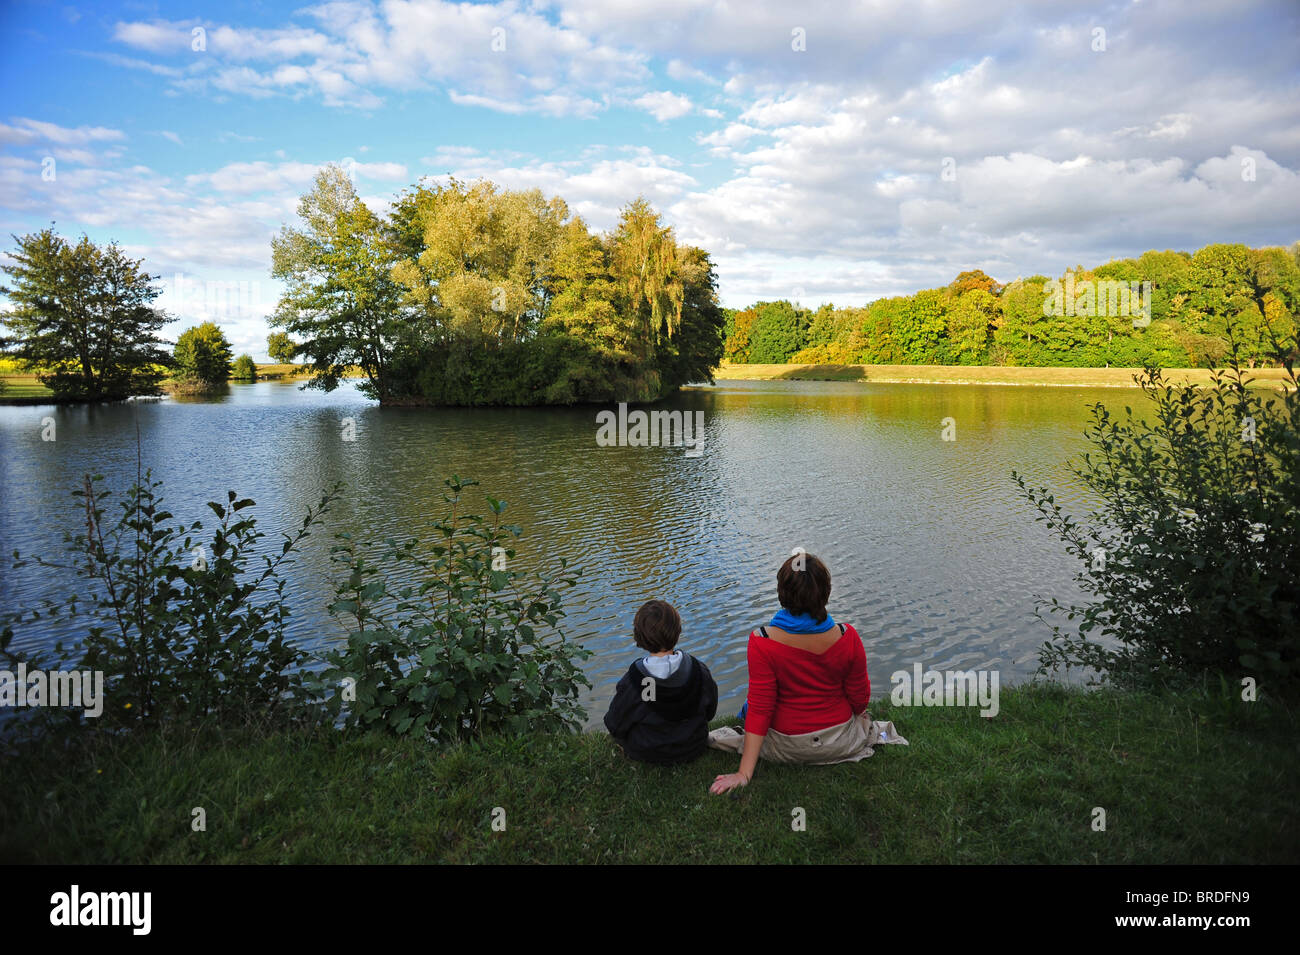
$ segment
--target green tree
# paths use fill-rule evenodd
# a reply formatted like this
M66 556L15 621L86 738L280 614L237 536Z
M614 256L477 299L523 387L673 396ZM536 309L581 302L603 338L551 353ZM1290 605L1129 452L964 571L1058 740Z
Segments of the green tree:
M642 338L647 351L665 335L671 337L680 321L685 299L684 267L686 263L684 249L677 247L671 227L663 226L659 216L642 196L622 210L620 220L610 239L612 274L624 295L629 316L640 322L643 331Z
M242 354L235 361L232 370L232 376L235 380L250 381L255 381L257 376L256 369L256 365L250 355Z
M1016 279L1004 289L1000 299L1002 315L995 328L993 336L994 344L992 353L999 364L1028 367L1044 364L1043 339L1047 331L1047 318L1044 311L1046 277L1033 276L1026 279Z
M947 357L948 363L962 365L978 365L985 361L990 334L999 313L998 298L984 289L972 285L946 312L947 332Z
M272 361L285 364L292 362L296 351L296 345L285 332L272 332L267 338L267 351Z
M14 263L3 267L12 281L0 290L12 304L2 317L18 344L11 354L40 373L40 379L59 399L118 400L137 394L155 394L169 360L156 333L169 319L151 304L160 293L152 285L154 278L141 268L141 260L130 260L115 243L101 249L84 236L73 246L50 229L21 237L13 236L19 247L9 255Z
M174 362L178 378L208 385L224 384L231 376L232 348L221 329L213 322L209 321L186 330L179 336L174 351Z
M457 337L474 345L528 340L537 333L554 290L553 263L569 216L566 204L558 198L547 200L539 190L504 192L488 181L467 186L453 179L447 186L419 186L398 200L389 230L393 247L400 253L392 274L403 287L406 301L420 310L432 340L444 342Z
M312 190L302 198L297 209L303 229L282 228L272 244L272 274L286 285L270 323L299 338L297 353L308 359L312 387L333 391L351 366L359 367L366 378L361 392L384 401L390 394L389 366L396 351L412 336L402 289L390 274L399 257L386 224L361 202L349 177L340 167L331 165L318 172Z
M947 297L945 290L924 290L905 299L901 311L894 324L893 334L903 356L902 361L907 364L936 364L941 362L942 340L945 332Z
M1193 331L1202 336L1201 349L1206 364L1216 364L1229 353L1229 327L1238 344L1244 361L1253 366L1267 347L1264 319L1256 295L1251 250L1243 244L1215 244L1204 247L1192 256L1190 307L1194 320Z
M750 331L749 361L753 363L786 363L797 352L805 346L811 317L809 310L796 307L787 300L772 302L760 302L753 307L756 317Z
M718 302L716 291L717 281L711 260L705 251L696 247L682 247L679 251L679 273L683 289L683 301L676 333L670 338L660 343L655 356L663 394L684 384L713 380L713 372L723 356L725 316Z

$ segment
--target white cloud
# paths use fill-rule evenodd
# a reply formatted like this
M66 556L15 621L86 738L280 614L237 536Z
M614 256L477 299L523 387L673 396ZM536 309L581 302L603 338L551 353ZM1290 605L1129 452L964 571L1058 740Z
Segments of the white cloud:
M174 89L191 93L218 92L261 98L276 95L315 94L324 105L376 109L384 103L383 90L421 91L454 86L453 101L509 113L536 112L546 115L590 115L606 104L606 96L619 84L643 82L650 74L642 55L591 41L587 36L551 22L542 12L522 7L510 0L495 4L467 4L430 0L373 4L352 0L336 0L298 12L316 22L314 27L289 25L273 28L252 28L223 24L206 26L206 48L200 55L189 52L191 22L156 20L117 24L113 39L136 49L160 55L203 57L216 68L174 79Z
M637 107L649 113L660 122L665 122L688 114L693 110L693 105L689 97L667 91L658 91L645 94L633 101Z
M12 121L14 125L0 124L0 143L27 144L40 142L64 145L80 145L97 142L110 142L126 140L125 134L119 130L98 126L63 127L53 123L27 118L17 118Z

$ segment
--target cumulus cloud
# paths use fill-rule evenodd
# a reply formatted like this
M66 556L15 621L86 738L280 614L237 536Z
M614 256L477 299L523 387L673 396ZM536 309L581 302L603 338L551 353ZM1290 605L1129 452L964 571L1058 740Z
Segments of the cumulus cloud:
M606 93L617 84L642 81L650 76L642 55L598 43L516 3L464 4L433 0L373 4L359 0L335 0L299 12L314 23L268 28L158 20L118 23L113 39L138 51L171 56L204 57L216 65L214 71L188 74L173 82L183 92L215 91L259 98L310 93L326 105L376 109L384 103L383 91L407 91L454 87L454 100L510 113L534 111L547 115L590 115L603 100L600 95L568 93L561 87ZM191 51L191 30L204 29L204 50Z
M637 107L649 113L661 123L687 115L693 110L693 104L689 97L667 91L658 91L645 94L633 101Z

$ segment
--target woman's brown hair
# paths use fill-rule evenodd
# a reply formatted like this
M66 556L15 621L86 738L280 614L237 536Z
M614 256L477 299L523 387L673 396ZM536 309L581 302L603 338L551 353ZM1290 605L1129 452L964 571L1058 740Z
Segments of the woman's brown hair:
M777 578L778 599L782 607L796 614L810 614L816 622L823 622L827 616L826 607L831 591L831 577L825 564L812 554L800 552L787 559L778 571Z

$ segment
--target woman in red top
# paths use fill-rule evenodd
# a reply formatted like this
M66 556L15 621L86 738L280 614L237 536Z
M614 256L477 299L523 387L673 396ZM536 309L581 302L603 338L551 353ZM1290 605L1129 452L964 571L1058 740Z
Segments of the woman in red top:
M859 759L870 754L867 719L862 718L871 696L863 643L853 626L837 625L825 610L832 586L829 571L817 557L801 552L784 562L777 575L778 598L783 608L768 625L750 634L748 649L750 683L742 749L735 731L717 731L710 740L720 748L742 751L739 772L717 776L709 791L717 795L750 783L760 755L777 762L832 763Z

